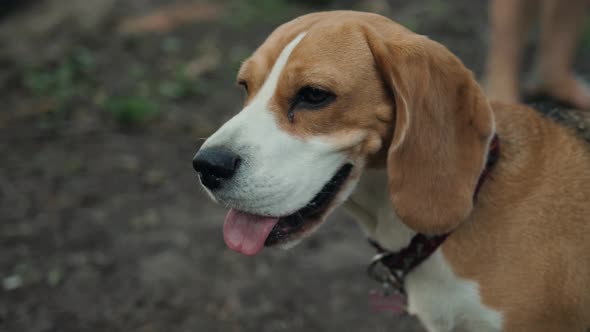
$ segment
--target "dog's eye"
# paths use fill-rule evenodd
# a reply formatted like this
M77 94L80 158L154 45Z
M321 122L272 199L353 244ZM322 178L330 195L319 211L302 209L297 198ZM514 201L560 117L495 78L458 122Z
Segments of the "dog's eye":
M332 93L328 91L318 88L309 86L305 86L299 90L295 98L293 103L293 107L313 109L322 107L333 101L336 96Z
M248 85L246 81L244 80L239 80L238 82L238 86L239 85L244 89L247 94L248 92Z

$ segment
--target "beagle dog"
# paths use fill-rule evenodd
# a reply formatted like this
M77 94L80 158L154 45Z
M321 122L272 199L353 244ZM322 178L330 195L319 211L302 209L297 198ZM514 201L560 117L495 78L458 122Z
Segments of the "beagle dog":
M206 192L216 201L229 208L223 227L224 239L229 248L246 255L256 255L264 246L288 248L315 231L336 207L343 204L356 218L368 236L382 251L393 254L407 251L418 238L438 240L403 277L403 291L407 296L408 313L416 314L429 331L586 331L590 326L590 147L576 134L523 105L489 103L471 72L448 49L379 15L347 11L308 14L278 27L241 67L237 80L247 93L243 109L206 140L192 161Z

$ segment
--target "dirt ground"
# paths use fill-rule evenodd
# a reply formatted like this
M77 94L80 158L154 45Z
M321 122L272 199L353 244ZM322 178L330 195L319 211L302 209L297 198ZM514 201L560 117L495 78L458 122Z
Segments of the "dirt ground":
M485 58L487 34L486 0L435 1L289 1L259 0L253 1L75 0L42 0L34 1L7 1L0 9L0 284L0 331L30 332L136 331L423 331L415 319L371 312L367 304L368 291L376 286L363 272L373 252L351 219L342 212L336 213L316 235L291 251L266 250L253 259L230 252L222 242L223 209L211 203L199 188L190 161L203 139L240 108L242 95L233 80L240 62L280 23L306 12L334 8L364 9L382 13L446 45L480 76ZM590 49L588 37L581 43L578 70L590 74Z

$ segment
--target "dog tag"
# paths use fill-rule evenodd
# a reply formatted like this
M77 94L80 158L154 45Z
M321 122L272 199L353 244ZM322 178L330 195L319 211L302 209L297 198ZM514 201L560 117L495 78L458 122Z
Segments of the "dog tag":
M389 288L389 290L385 289L381 290L374 290L369 293L369 309L376 312L385 312L392 313L395 315L402 315L407 313L407 305L406 296Z

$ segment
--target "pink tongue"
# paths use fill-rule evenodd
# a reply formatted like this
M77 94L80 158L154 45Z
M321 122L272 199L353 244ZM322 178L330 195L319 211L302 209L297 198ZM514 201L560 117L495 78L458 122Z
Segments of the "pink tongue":
M261 251L269 234L278 221L278 218L264 217L238 211L231 208L225 218L223 230L225 242L229 248L245 255L255 255Z

